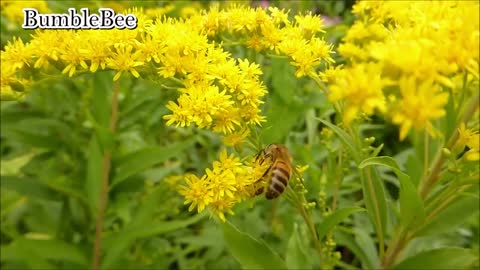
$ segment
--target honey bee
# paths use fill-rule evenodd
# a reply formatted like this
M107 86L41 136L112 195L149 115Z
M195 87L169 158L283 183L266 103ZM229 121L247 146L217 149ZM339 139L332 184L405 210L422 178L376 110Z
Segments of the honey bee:
M271 144L259 152L257 156L257 161L260 157L260 164L262 164L269 159L270 165L261 178L257 182L263 180L267 183L265 186L260 188L256 191L256 195L260 195L266 190L265 197L269 200L276 198L283 193L287 186L292 172L291 157L288 150L285 146L278 144Z

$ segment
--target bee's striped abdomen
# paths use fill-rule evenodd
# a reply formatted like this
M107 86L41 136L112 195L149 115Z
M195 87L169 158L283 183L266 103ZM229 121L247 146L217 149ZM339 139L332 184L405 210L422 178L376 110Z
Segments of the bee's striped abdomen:
M286 188L288 184L288 181L290 177L291 168L289 164L282 160L277 160L272 167L271 173L271 177L267 192L266 193L266 199L273 199L277 197L282 193L283 193Z

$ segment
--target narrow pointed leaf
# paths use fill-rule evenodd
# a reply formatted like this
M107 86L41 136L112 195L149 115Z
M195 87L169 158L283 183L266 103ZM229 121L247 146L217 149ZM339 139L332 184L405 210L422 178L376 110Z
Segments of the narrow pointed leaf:
M312 268L309 261L309 257L306 252L305 241L300 235L299 230L297 224L295 224L294 229L290 237L288 244L286 256L286 264L288 267L288 269L310 269Z
M471 250L462 248L452 247L447 247L438 249L426 251L419 253L411 257L407 258L395 266L394 269L429 269L433 270L448 269L468 269L478 258L478 254L476 254Z
M399 180L400 184L400 212L402 223L407 226L414 220L421 221L425 218L424 206L422 201L416 189L413 184L410 180L410 177L401 171L397 163L393 158L386 156L378 157L369 158L363 161L359 166L360 168L364 168L368 166L384 166L388 167L393 170Z
M233 224L226 222L223 226L225 239L227 247L230 252L240 264L243 269L286 269L287 267L284 261L276 254L263 242L257 240L245 233L238 230Z
M128 248L135 240L143 238L148 238L183 228L195 223L206 217L205 214L198 214L183 220L156 222L150 222L147 224L139 224L135 226L128 226L121 231L113 234L106 238L104 243L106 254L102 262L102 269L109 269L121 267L116 265L115 265L121 256L126 253Z
M95 215L98 211L98 207L100 190L101 186L102 170L102 155L100 147L98 140L94 134L91 139L88 146L87 153L87 174L85 184L85 189L89 204L92 211Z
M84 267L88 267L88 261L86 255L76 245L55 239L47 240L37 240L22 238L20 238L8 245L2 247L2 259L10 260L25 260L26 257L20 255L23 254L29 254L28 259L31 255L40 260L54 260L68 262L72 262Z
M165 161L173 157L182 151L188 148L197 138L193 137L185 141L171 144L171 145L159 147L148 147L127 155L123 157L115 164L117 169L116 168L115 176L113 181L112 186L113 187L129 177L141 172L150 167L157 164Z
M362 172L362 177L361 177L364 200L367 211L371 221L374 225L378 236L379 248L381 250L384 246L384 238L386 231L386 227L388 223L387 202L386 200L384 187L382 182L376 169L374 168L364 168Z

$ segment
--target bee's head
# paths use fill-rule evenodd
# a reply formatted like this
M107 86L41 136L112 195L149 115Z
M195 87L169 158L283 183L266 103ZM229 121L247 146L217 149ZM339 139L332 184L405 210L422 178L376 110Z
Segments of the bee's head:
M287 148L284 146L280 144L269 144L265 149L266 152L273 153L281 153L288 152Z
M288 150L284 145L280 144L270 144L265 148L265 152L268 153L276 158L281 157L282 157L287 160L291 160L291 158L290 154Z
M280 146L281 145L277 144L271 143L273 144L269 144L265 149L266 152L270 152L277 151L279 150Z

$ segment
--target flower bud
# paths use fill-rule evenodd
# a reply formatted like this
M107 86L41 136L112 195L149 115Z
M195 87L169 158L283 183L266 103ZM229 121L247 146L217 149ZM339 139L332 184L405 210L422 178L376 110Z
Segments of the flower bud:
M374 142L375 142L375 137L368 137L370 138L365 138L364 141L365 143L370 145L371 144Z

